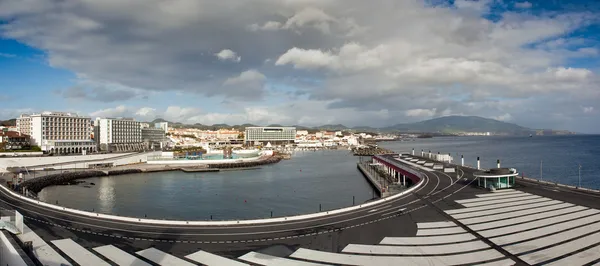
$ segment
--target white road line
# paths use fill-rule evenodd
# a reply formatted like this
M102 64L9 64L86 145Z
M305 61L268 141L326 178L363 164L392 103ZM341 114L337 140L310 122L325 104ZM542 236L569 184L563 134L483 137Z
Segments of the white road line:
M597 243L600 241L600 233L595 233L563 244L531 253L524 255L518 257L525 261L533 265L554 258L567 254ZM580 264L569 261L566 265L580 265ZM596 253L595 256L597 259L600 254Z
M452 215L451 216L456 219L461 219L473 217L483 216L496 214L500 212L504 213L507 212L517 211L525 209L530 209L542 207L550 205L559 204L564 202L560 201L554 200L552 201L546 201L538 203L526 205L518 205L511 207L504 208L498 209L492 209L483 211L463 213Z
M506 195L510 195L525 194L525 192L517 191L508 191L510 192L500 193L493 193L479 194L475 197L484 198L502 197Z
M248 264L240 262L227 258L223 257L201 250L186 256L185 257L189 259L208 266L244 266Z
M150 248L142 250L135 253L147 259L160 265L167 266L195 266L195 264L186 261L176 257L172 255L159 250L155 248Z
M466 241L473 240L477 238L468 232L463 234L447 235L433 236L411 237L386 237L379 243L382 245L420 245L441 244L445 244Z
M578 206L568 208L559 210L529 215L525 215L520 217L516 217L512 219L502 220L498 221L479 224L468 226L473 230L477 231L494 228L514 225L515 224L526 222L533 220L548 218L560 214L565 214L571 212L575 212L584 210L588 209L586 207Z
M494 200L507 199L511 198L527 196L531 196L533 194L523 193L518 193L516 194L513 193L509 194L499 194L495 197L474 198L461 200L456 200L456 202L460 204L467 203L484 202L488 202ZM497 194L492 194L495 195Z
M506 219L518 217L535 213L543 213L552 211L556 211L560 214L566 213L570 212L569 207L573 207L575 205L568 203L562 203L560 204L547 206L539 208L533 209L528 209L520 211L516 211L507 213L503 213L499 214L473 218L459 219L460 222L466 225L474 224L479 223L483 223Z
M499 245L508 245L504 248L515 251L515 253L520 253L530 251L530 250L547 246L583 235L600 229L600 223L597 223L584 226L578 225L572 226L570 222L566 222L560 224L511 235L510 235L489 239L493 242ZM533 239L521 243L513 244L512 243L519 241L527 240L528 239ZM547 234L549 236L540 237Z
M493 249L469 253L468 257L462 254L458 255L434 256L435 257L423 256L382 256L360 255L342 254L319 251L300 248L289 257L308 260L335 264L352 265L370 265L387 266L410 265L425 265L429 266L438 265L473 264L486 260L499 259L505 256Z
M279 257L269 255L255 252L250 252L238 258L240 259L258 265L273 266L322 266L327 264L314 263Z
M63 239L61 240L55 240L51 242L64 253L72 259L77 263L81 265L96 265L100 266L103 265L110 266L110 264L106 262L75 242L71 239Z
M433 222L421 223L417 223L417 228L420 229L434 228L451 227L456 227L457 225L456 223L449 221L443 221L439 222Z
M492 204L484 206L475 207L469 208L465 208L445 211L446 213L451 214L455 214L471 212L476 212L484 210L488 210L498 208L503 208L510 204L503 203L500 203L496 204ZM531 204L546 201L551 201L551 199L545 198L538 198L540 199L525 200L518 203L521 205Z
M518 190L512 189L500 189L502 190L497 190L490 192L493 193L501 194L505 193L517 191Z
M468 203L460 204L468 208L483 206L485 206L495 204L507 204L515 204L515 202L519 202L532 199L538 199L543 198L543 197L535 195L528 195L520 197L505 199L499 199L482 202ZM544 198L547 199L549 198Z
M462 228L457 226L457 227L440 228L436 229L422 229L417 231L417 236L427 236L436 235L455 234L467 232Z
M511 266L515 265L515 262L513 260L509 259L503 259L505 260L501 260L492 262L478 264L478 266Z
M550 266L574 265L584 265L594 261L600 258L600 246L596 246L591 248L574 254L570 256L566 257L545 265ZM594 264L597 265L599 264Z
M94 250L103 256L114 262L120 266L149 266L151 265L130 254L112 245L107 245L94 248L92 249Z
M396 246L374 245L352 244L348 245L341 251L345 253L352 253L378 255L428 255L435 256L444 255L461 252L470 252L476 250L491 249L490 246L479 240L460 243L454 243L442 245L428 246Z
M576 222L579 220L569 221L570 220L576 219L587 216L600 213L600 211L593 209L589 209L587 210L581 211L547 219L534 221L529 222L521 224L507 226L494 229L480 231L476 232L485 237L490 238L501 235L523 231L533 229L545 227L551 224L559 223L567 221L572 222ZM600 220L600 215L591 216L595 219Z

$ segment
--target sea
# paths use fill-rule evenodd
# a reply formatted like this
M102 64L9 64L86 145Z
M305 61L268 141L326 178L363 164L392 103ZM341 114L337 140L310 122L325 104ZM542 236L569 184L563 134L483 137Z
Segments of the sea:
M87 183L76 185L46 187L38 195L43 201L73 208L110 214L161 219L200 220L229 220L277 217L325 211L362 203L374 199L376 195L363 176L357 171L356 164L358 157L352 156L348 150L330 150L326 151L298 151L293 154L292 159L253 170L216 172L212 173L186 173L177 171L84 179ZM600 135L573 135L566 136L501 137L497 136L455 137L439 137L409 141L379 142L380 146L399 152L410 153L414 147L416 154L420 154L422 148L426 152L450 154L456 163L460 163L460 156L464 156L465 164L475 166L477 157L481 160L481 168L494 168L499 158L502 167L516 168L520 174L528 177L573 185L596 189L600 189Z

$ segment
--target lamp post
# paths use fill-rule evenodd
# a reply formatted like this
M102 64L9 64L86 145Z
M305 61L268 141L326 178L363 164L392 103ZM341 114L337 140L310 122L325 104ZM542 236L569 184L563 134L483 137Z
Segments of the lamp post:
M543 160L541 160L540 163L540 180L543 180L543 174L542 176L543 170L542 172L543 168Z
M579 175L578 180L578 187L581 188L581 166L582 168L581 164L579 164L578 171L578 177Z

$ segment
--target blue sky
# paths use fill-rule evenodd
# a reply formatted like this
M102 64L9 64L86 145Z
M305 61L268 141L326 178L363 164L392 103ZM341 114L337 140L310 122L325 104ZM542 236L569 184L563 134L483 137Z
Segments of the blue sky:
M242 3L229 1L210 3L197 0L176 0L168 8L155 1L95 1L83 3L76 0L57 2L33 0L37 5L17 0L0 1L0 119L15 118L19 113L49 110L70 111L92 116L128 116L147 121L159 117L187 123L327 124L382 126L422 120L447 115L477 115L538 128L555 128L600 134L599 101L600 1L431 1L398 3L390 0L379 0L367 5L362 1L349 0L342 5L335 0L318 2L304 1Z

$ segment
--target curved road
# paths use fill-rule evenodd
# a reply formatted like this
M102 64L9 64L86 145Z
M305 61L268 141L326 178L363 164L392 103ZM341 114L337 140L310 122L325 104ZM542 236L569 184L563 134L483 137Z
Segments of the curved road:
M337 251L349 243L356 243L378 241L385 236L404 235L413 235L416 230L414 223L410 223L411 213L424 208L433 203L439 203L443 205L447 198L460 192L472 183L472 179L462 178L467 170L459 168L459 173L448 174L439 171L427 172L411 166L403 165L424 173L424 184L413 192L393 200L372 206L329 216L296 221L278 223L232 226L173 226L128 222L95 218L51 209L21 200L0 189L0 202L22 213L28 225L47 241L75 236L84 240L91 246L102 244L114 244L126 249L137 249L150 246L162 246L176 253L186 253L199 247L212 252L233 252L259 248L274 245L321 247L326 250ZM440 218L431 210L432 219ZM446 204L455 204L448 200Z

